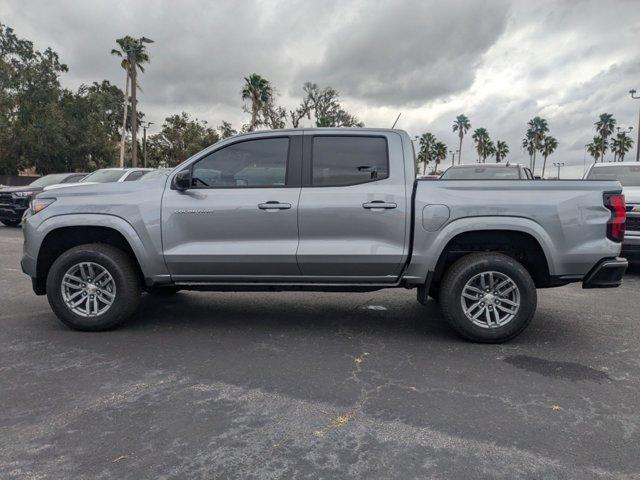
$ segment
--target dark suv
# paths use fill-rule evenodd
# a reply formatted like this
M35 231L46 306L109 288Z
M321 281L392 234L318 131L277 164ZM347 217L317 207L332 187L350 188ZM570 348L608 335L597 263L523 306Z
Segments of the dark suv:
M52 174L41 177L37 179L27 186L15 187L7 187L0 189L0 222L7 226L17 226L20 224L24 211L28 208L31 198L36 194L43 191L44 187L55 184L78 182L88 174L86 173L64 173L60 174Z

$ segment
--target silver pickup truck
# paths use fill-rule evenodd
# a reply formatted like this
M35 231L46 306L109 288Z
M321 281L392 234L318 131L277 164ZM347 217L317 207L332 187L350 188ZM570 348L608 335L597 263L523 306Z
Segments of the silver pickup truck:
M35 294L46 294L54 313L69 327L81 330L105 330L121 323L135 312L142 291L164 296L182 290L234 291L372 291L385 288L416 288L418 301L425 304L429 296L440 303L446 321L465 338L481 342L501 342L517 336L530 323L536 308L536 289L580 282L586 287L618 287L628 262L618 257L624 232L625 207L620 184L614 181L456 180L416 181L414 147L405 131L378 129L298 129L257 132L226 139L191 157L168 174L147 182L132 182L62 188L37 195L24 219L24 255L21 268L32 278Z

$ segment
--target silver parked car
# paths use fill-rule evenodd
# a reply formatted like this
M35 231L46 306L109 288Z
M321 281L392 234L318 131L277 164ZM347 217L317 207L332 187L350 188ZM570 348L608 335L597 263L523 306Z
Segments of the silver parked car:
M59 183L45 187L44 191L66 187L81 185L133 181L137 180L154 169L148 168L105 168L97 170L86 176L78 182L74 183Z

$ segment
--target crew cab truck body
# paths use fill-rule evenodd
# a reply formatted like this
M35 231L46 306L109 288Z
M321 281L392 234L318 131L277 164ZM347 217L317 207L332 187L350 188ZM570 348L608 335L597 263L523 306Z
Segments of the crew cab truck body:
M410 137L404 131L376 129L298 129L250 133L226 139L189 158L165 177L153 181L70 187L38 195L24 221L25 247L22 268L32 279L36 294L46 294L54 311L65 324L80 330L102 330L119 324L135 311L141 291L162 295L182 290L258 290L370 291L392 287L415 288L422 304L430 296L440 302L446 320L467 339L495 343L514 337L528 325L536 309L536 289L581 281L585 287L617 287L628 263L618 257L626 213L618 181L416 181L414 155Z

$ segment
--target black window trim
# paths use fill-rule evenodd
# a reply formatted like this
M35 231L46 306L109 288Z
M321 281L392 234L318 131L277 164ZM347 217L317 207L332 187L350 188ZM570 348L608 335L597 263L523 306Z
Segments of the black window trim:
M229 147L242 143L259 140L284 139L288 139L288 148L285 166L285 185L259 186L195 186L191 185L190 189L199 190L213 190L234 189L241 190L261 188L300 188L301 184L301 180L300 176L301 166L302 144L301 135L279 135L275 136L258 136L250 138L243 138L213 150L207 152L195 160L186 168L180 171L188 170L193 177L193 169L195 165L212 154L223 150Z
M324 134L319 134L305 135L304 141L305 143L303 151L303 172L302 187L307 188L333 188L354 186L377 182L390 179L391 174L390 169L389 148L389 144L387 136L378 134L349 134L328 133ZM385 142L386 164L388 176L386 178L374 179L354 183L335 185L313 185L313 143L314 139L319 137L344 138L382 138Z

